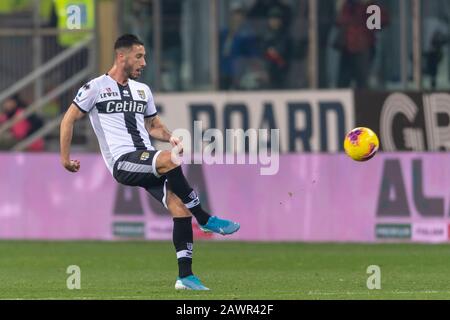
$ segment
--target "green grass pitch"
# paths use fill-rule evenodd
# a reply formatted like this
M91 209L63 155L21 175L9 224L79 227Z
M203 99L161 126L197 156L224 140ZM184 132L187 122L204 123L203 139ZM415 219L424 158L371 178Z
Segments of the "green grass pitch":
M174 291L174 284L177 273L175 253L171 242L97 242L91 241L67 242L17 241L0 241L0 299L231 299L290 299L450 299L450 245L388 244L318 244L296 243L258 243L197 241L194 248L194 272L212 290L208 292ZM69 290L65 284L69 275L65 272L70 264L81 267L81 289ZM381 290L368 290L366 284L369 276L366 272L369 265L378 265L381 269Z

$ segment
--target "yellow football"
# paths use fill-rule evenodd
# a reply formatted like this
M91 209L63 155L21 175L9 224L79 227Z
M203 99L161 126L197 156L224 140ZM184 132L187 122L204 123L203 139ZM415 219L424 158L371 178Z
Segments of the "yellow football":
M379 148L379 141L377 136L371 129L364 127L358 127L351 130L346 136L344 142L344 149L347 155L351 158L356 161L366 161L370 159L375 155Z

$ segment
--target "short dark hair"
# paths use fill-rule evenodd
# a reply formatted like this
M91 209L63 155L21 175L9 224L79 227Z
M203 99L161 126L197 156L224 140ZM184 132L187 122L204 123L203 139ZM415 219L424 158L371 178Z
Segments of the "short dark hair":
M142 41L136 36L132 34L125 34L121 36L115 41L114 48L116 50L120 48L130 48L134 45L144 45Z

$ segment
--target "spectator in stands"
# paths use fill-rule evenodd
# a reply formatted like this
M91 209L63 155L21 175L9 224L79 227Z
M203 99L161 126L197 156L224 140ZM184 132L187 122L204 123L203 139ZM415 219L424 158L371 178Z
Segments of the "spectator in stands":
M0 149L9 149L22 140L28 137L38 130L43 124L42 120L37 115L32 115L26 118L23 117L24 107L25 107L18 96L6 99L3 103L0 113L0 126L4 123L13 118L14 117L22 119L16 123L6 132L1 135L0 140ZM44 151L44 140L40 138L32 143L27 149L27 151Z
M373 3L364 3L359 0L346 0L337 18L337 25L339 29L338 36L334 44L335 49L340 50L341 54L339 70L338 87L342 88L349 87L354 79L357 88L367 88L368 82L368 78L375 53L375 31L367 28L366 23L368 17L366 12L367 7ZM381 20L382 28L387 22L387 11L381 10Z
M182 10L182 1L176 0L166 0L161 1L162 19L162 64L161 68L162 76L162 89L165 91L180 91L182 88L181 81L182 57L181 38L182 30L181 26Z
M246 67L250 64L244 63L245 59L255 57L258 55L258 49L256 39L252 31L245 22L246 14L244 7L239 3L233 3L231 10L230 19L228 28L220 32L219 47L220 79L220 89L237 89L241 86L240 84L241 78L245 77Z
M146 48L150 49L147 55L150 59L153 59L154 44L153 35L153 22L152 18L153 16L154 4L152 0L137 0L127 2L126 4L129 8L128 14L123 14L123 27L132 34L134 34L144 42ZM154 83L155 77L154 66L150 66L149 68L144 69L140 79L145 83Z
M65 50L85 40L89 35L93 35L95 26L95 7L96 9L95 1L89 0L53 0L53 6L50 18L49 26L56 28L60 31L56 37L57 42L53 44L57 52ZM58 66L59 79L58 84L61 84L67 81L87 66L89 62L89 48L85 47ZM61 112L65 112L65 106L69 106L75 94L75 88L73 87L67 91L60 95L60 100ZM78 30L72 29L73 32L64 32L70 30L70 24L76 21L74 18L75 11L71 7L78 7L81 16L79 20L80 25Z
M426 66L425 70L425 74L428 74L430 78L431 88L436 90L437 80L437 76L440 64L442 60L443 56L443 47L449 42L449 38L445 35L439 31L435 31L432 36L431 45L428 51L425 52L425 62Z
M448 18L444 16L437 17L433 16L424 19L423 24L423 45L425 64L424 74L429 76L430 80L431 89L436 89L437 83L437 77L440 65L443 60L444 54L444 47L448 45L450 41L450 37L448 31Z
M292 42L288 33L283 30L285 30L282 11L278 7L274 7L269 10L268 17L267 27L262 40L263 54L267 72L269 77L269 82L268 87L271 89L279 89L286 88L286 74L288 70L291 56Z
M263 30L263 28L258 28L261 26L263 27L268 18L271 9L276 8L281 12L281 18L283 21L283 30L289 30L291 23L292 18L291 14L291 10L290 6L285 3L281 0L256 0L252 7L249 10L248 14L248 18L254 23L257 28L256 30Z
M318 61L319 70L318 73L319 88L329 88L331 84L329 77L330 70L333 70L333 65L329 65L329 37L332 32L335 25L336 9L335 3L328 0L319 0L318 3ZM306 46L305 46L307 51L307 44Z

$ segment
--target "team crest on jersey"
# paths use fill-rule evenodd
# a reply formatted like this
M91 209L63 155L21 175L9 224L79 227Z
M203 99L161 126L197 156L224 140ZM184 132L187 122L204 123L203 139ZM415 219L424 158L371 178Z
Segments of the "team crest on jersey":
M142 161L144 161L148 160L150 155L149 152L143 152L140 157L141 162Z
M145 100L146 99L145 95L145 91L143 90L137 90L138 95L141 99Z

